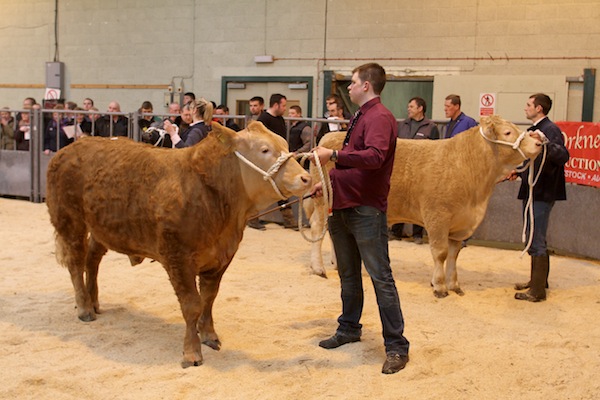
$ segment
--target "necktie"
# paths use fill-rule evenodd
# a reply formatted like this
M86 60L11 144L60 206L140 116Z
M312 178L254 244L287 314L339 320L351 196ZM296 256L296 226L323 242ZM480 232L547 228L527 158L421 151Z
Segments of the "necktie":
M350 126L347 132L347 134L344 140L343 144L344 148L349 142L351 134L359 118L362 114L360 110L361 109L357 110L352 119L350 122Z

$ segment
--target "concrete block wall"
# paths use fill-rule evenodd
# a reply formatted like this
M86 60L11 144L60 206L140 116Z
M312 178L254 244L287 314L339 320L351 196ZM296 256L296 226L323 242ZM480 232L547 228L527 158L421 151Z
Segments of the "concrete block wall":
M66 66L65 97L79 103L87 96L94 98L99 109L103 111L111 100L118 100L124 110L135 110L145 100L153 101L158 112L164 98L164 88L142 88L172 84L219 102L222 76L313 76L316 88L313 101L314 115L322 107L321 88L323 70L348 72L355 66L370 60L378 61L396 76L428 76L434 78L435 103L439 102L447 86L438 87L437 77L494 77L496 83L509 82L516 76L547 76L552 83L556 77L580 76L585 68L599 68L600 62L600 6L597 0L544 0L499 2L494 0L426 0L419 2L400 0L375 0L368 2L356 0L310 0L299 2L268 0L247 1L187 0L107 0L59 1L59 58ZM26 0L3 4L0 25L0 47L5 55L0 63L0 106L20 107L23 98L30 95L40 99L44 93L45 62L54 60L54 0ZM253 57L269 53L276 58L273 64L254 64ZM596 83L595 121L600 120L600 78ZM120 89L114 85L139 85L131 89ZM564 119L566 107L554 119ZM433 104L432 109L440 110L443 104ZM107 90L93 85L113 85ZM81 89L70 85L85 85Z

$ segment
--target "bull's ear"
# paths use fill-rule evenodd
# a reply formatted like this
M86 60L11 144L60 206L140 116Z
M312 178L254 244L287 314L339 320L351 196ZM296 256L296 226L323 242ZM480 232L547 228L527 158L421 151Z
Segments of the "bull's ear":
M233 149L233 148L237 147L237 142L238 138L236 132L230 129L225 128L221 124L217 123L211 124L213 133L220 142L229 150Z
M493 118L492 118L488 116L482 116L480 119L480 127L482 131L487 138L492 139L495 137L494 123Z

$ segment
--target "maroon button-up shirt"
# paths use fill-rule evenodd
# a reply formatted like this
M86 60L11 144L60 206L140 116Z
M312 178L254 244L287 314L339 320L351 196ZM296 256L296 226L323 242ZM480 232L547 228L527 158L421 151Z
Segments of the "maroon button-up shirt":
M395 117L382 103L378 96L360 107L361 114L352 131L349 142L338 154L336 168L331 170L330 174L333 190L333 209L342 209L359 206L372 206L383 212L387 212L387 199L390 187L390 181L395 153L397 133L397 125Z

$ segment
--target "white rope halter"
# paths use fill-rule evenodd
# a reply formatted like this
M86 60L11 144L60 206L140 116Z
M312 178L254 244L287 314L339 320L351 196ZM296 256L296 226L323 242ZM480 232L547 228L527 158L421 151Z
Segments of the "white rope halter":
M523 131L519 136L514 143L506 141L491 139L484 134L483 129L480 125L479 131L482 137L486 140L490 142L500 144L507 145L518 151L525 160L529 159L528 158L521 149L520 146L521 143L524 139L528 132L527 131Z
M235 155L242 161L250 167L262 175L264 180L270 182L273 188L277 194L281 199L286 199L286 196L283 195L277 186L277 185L273 179L273 177L279 170L282 165L288 160L295 156L291 153L282 152L281 154L275 162L266 172L257 166L237 151L235 151Z
M520 148L520 144L524 139L528 132L529 131L523 131L519 136L514 143L498 140L494 140L489 138L485 135L481 126L479 128L480 133L486 141L510 146L519 152L523 158L528 161L521 167L515 170L520 173L530 168L531 170L528 176L528 180L529 190L528 199L524 208L522 240L526 245L520 256L521 258L530 249L533 238L534 221L533 204L533 189L539 178L546 160L547 149L545 145L549 141L541 131L537 131L542 140L542 145L544 145L542 162L535 178L533 176L533 170L531 161ZM527 239L527 220L531 221L530 222L529 236Z
M164 140L164 136L168 134L166 130L155 127L150 127L145 130L146 133L157 132L159 135L159 139L152 145L156 146L160 146ZM175 134L179 134L179 129L177 125L173 125L175 129Z

